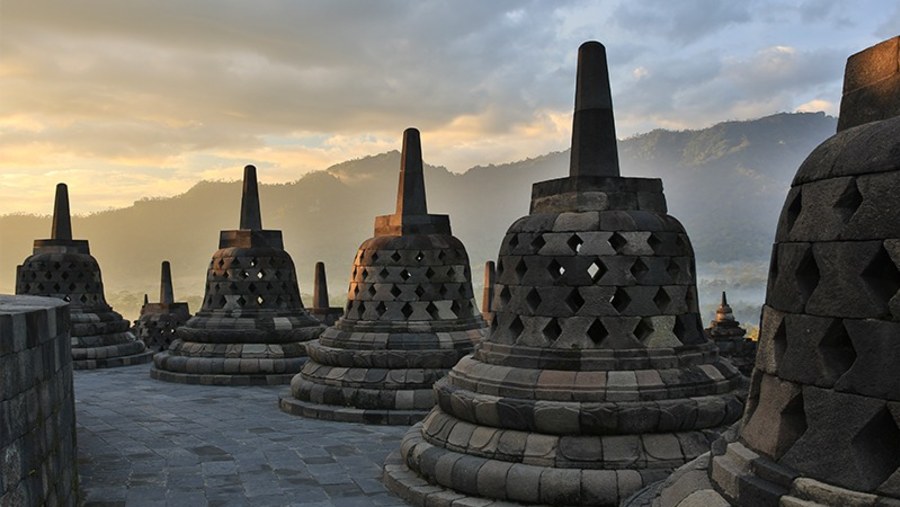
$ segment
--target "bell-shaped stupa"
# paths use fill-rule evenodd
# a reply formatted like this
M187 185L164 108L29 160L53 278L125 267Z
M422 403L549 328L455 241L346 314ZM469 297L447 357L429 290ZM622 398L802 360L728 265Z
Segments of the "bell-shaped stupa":
M161 268L160 295L158 303L149 303L145 294L145 301L141 308L140 316L136 322L135 331L138 338L144 342L148 349L157 352L166 350L174 340L176 329L186 323L190 317L188 302L175 302L172 281L171 269L169 261L162 261Z
M720 304L716 311L715 318L705 330L708 336L717 346L721 355L726 358L744 375L749 376L753 368L756 352L756 342L746 337L746 332L735 318L731 307L727 301L726 294L723 290Z
M153 354L130 331L131 323L110 307L105 300L100 268L95 258L91 256L88 240L73 240L67 186L61 182L56 188L55 200L50 239L35 240L32 254L17 269L16 293L22 295L48 296L60 298L70 303L71 332L73 365L75 369L88 369L131 365L149 362Z
M300 296L294 264L288 253L284 251L281 231L262 229L256 170L253 165L245 166L239 230L221 230L219 250L214 253L208 269L203 304L198 313L176 330L175 339L167 350L155 355L151 377L176 382L224 385L287 384L306 360L305 342L317 337L324 327L304 309Z
M668 215L660 179L620 177L605 49L598 42L586 42L579 50L570 176L534 184L530 214L514 222L500 245L491 330L472 355L464 358L435 387L438 405L423 422L412 427L385 466L385 480L390 488L412 503L434 505L463 496L529 504L610 506L704 452L718 433L740 416L742 401L736 390L742 378L703 333L697 305L693 250L680 222Z
M900 360L900 36L851 56L847 62L838 132L813 150L801 165L789 190L777 229L761 323L759 348L742 425L731 443L716 443L710 453L677 470L658 491L647 491L627 505L667 507L733 506L758 507L795 506L900 506Z
M286 412L316 418L384 424L410 424L423 418L435 403L432 385L441 377L483 337L487 328L475 304L468 256L463 244L451 234L449 216L429 214L427 210L419 132L415 128L404 131L396 214L376 217L374 236L360 246L353 265L346 309L342 318L308 346L310 360L291 383L291 393L281 398L280 407Z

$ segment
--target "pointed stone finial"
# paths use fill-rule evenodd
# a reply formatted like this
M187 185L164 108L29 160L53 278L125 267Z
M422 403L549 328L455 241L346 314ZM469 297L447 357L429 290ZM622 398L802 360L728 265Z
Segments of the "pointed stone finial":
M579 47L570 165L570 176L620 176L612 103L605 47L597 41L587 41Z
M482 315L488 315L493 312L492 303L494 295L495 277L495 265L494 261L488 261L485 263L484 278L484 283L482 307Z
M721 301L721 306L724 307L728 305L725 291L722 292Z
M172 279L170 265L169 261L163 261L161 265L160 301L161 304L167 304L171 305L175 302L173 290Z
M312 307L315 309L329 309L329 300L325 267L324 262L318 261L315 266L313 297L313 303Z
M56 187L55 201L52 222L51 239L58 240L72 240L72 234L70 210L67 188L66 183L59 183Z
M143 304L145 306L149 304L149 299L148 294L145 293L144 295Z
M244 169L241 206L240 229L245 230L261 230L262 228L259 196L256 169L254 165L247 165Z
M400 175L396 211L396 215L427 215L427 208L424 181L420 134L416 128L407 128L403 134Z

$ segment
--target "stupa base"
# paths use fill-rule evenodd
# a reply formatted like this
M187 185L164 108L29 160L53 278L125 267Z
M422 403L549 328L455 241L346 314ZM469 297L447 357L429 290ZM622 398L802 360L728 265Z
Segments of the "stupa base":
M126 343L108 346L84 348L78 347L72 349L73 369L82 370L106 368L145 364L151 361L153 356L153 351L147 350L141 341L133 341Z
M152 379L175 383L205 385L230 386L273 385L288 385L294 373L286 374L199 374L175 372L158 369L155 365L149 372Z
M386 409L362 409L353 407L321 404L295 399L290 392L280 397L279 406L282 411L293 415L324 420L331 420L341 422L351 422L381 425L397 425L408 426L422 420L428 414L430 409L420 410Z

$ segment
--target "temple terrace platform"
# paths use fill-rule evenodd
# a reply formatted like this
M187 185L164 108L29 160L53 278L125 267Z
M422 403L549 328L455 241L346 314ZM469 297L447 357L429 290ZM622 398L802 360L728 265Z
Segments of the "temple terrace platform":
M77 420L78 467L85 506L280 506L284 505L325 506L401 506L406 504L386 491L379 479L384 458L398 446L406 427L374 426L293 417L278 410L278 397L286 386L224 387L162 383L149 378L149 364L110 369L76 371L74 377Z

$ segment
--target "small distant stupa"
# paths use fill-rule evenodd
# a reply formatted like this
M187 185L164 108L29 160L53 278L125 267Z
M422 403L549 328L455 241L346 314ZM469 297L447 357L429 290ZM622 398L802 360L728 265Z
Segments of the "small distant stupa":
M327 326L333 325L343 314L343 307L330 307L325 265L322 261L316 263L315 267L313 300L312 305L308 310L311 315Z
M717 346L721 355L729 359L733 365L739 369L743 375L749 376L754 364L756 349L756 342L746 337L746 331L740 326L727 302L726 292L723 291L720 305L717 309L715 318L705 330L706 334Z
M449 216L430 214L427 209L419 131L414 128L404 131L396 214L376 217L374 236L360 246L353 266L347 304L343 317L308 346L310 360L291 383L291 393L281 398L280 406L285 412L316 418L384 424L410 424L424 417L435 401L432 385L478 342L486 332L486 326L475 304L468 256L462 243L451 234Z
M135 329L138 338L142 340L150 350L157 352L166 350L174 339L176 329L186 323L190 317L188 302L175 302L170 263L164 260L161 265L160 297L158 303L150 303L145 294L145 301L141 308L140 316L136 323Z
M33 252L17 269L16 293L22 295L48 296L60 298L70 303L73 366L77 369L88 369L131 365L149 362L153 354L130 331L131 324L106 303L100 268L95 258L91 256L88 241L72 239L72 230L67 186L61 182L56 188L55 200L50 239L35 240Z
M324 327L304 309L300 296L294 264L288 253L284 251L281 231L262 229L256 168L250 164L244 168L240 229L220 231L219 250L214 253L208 269L204 300L200 311L178 330L168 350L155 355L150 377L175 382L224 385L287 384L306 360L305 342L318 336Z

